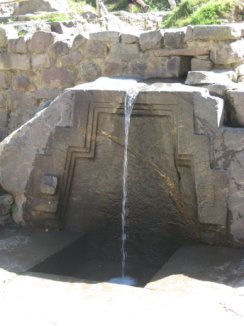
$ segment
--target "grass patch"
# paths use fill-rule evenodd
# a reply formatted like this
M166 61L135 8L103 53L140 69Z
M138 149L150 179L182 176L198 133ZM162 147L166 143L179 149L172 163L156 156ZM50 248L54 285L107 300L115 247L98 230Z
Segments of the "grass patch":
M163 28L176 27L180 27L190 25L205 25L220 24L227 20L233 20L235 16L243 10L240 0L183 0L179 5L167 18L163 24Z

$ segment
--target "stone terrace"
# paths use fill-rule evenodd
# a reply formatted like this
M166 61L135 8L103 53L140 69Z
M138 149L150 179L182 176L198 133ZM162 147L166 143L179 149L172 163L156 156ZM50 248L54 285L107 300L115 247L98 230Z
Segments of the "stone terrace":
M0 127L1 139L28 120L49 101L54 99L63 89L88 81L92 81L101 76L112 76L142 78L176 78L185 77L190 72L187 83L193 85L226 84L231 88L238 88L243 85L244 75L243 61L244 57L244 25L234 26L197 26L174 30L158 30L139 33L121 33L117 31L106 31L86 33L81 33L79 28L69 28L63 24L59 23L54 25L39 25L39 31L28 33L24 36L18 37L18 26L7 25L0 28L0 45L1 49L0 58ZM195 71L205 72L200 76ZM55 28L56 32L50 32ZM215 72L209 74L209 70Z

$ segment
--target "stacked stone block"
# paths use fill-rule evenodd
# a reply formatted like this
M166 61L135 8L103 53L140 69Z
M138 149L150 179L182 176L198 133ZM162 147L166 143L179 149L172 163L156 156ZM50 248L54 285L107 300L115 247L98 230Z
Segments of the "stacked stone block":
M74 29L65 28L65 34L50 32L51 26L42 29L46 31L38 31L31 35L20 37L14 27L0 27L0 45L1 49L0 58L0 135L2 140L9 133L27 121L37 112L37 108L47 101L52 100L62 90L80 83L92 81L101 76L147 78L174 78L185 77L189 71L192 71L189 84L204 84L204 77L199 83L195 81L196 72L227 70L232 73L232 77L224 76L227 81L241 84L243 80L244 44L242 27L224 26L188 26L187 28L167 30L158 30L140 33L122 33L115 31L102 31L85 34L78 31L73 35ZM222 76L217 75L214 81L215 85L217 77L222 84ZM206 84L212 84L207 80Z

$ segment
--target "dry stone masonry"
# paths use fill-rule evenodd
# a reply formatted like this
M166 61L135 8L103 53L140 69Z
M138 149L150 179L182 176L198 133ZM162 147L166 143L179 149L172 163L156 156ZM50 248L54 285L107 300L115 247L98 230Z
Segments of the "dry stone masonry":
M187 208L187 213L180 211L189 218L190 232L196 232L202 241L209 243L244 246L244 106L244 29L243 25L207 26L190 26L181 29L157 30L146 32L125 32L102 30L88 31L83 24L46 24L46 25L22 36L18 28L11 26L0 27L0 134L2 141L0 145L0 185L14 197L16 208L12 217L18 223L37 226L77 228L85 232L95 220L93 208L97 208L97 219L105 214L110 221L112 212L117 212L119 195L117 188L111 193L112 177L117 175L121 158L115 143L122 143L121 111L126 82L118 85L115 78L107 84L107 79L80 87L73 87L86 82L92 82L101 76L139 79L144 81L136 104L134 121L141 133L132 127L132 146L150 149L148 155L153 158L151 164L168 171L182 200L181 204ZM170 211L173 222L179 218L167 193L167 183L162 194L156 177L153 185L158 211L154 210L155 222L161 224L160 213ZM93 198L94 192L101 192L97 182L99 175L95 171L102 171L105 177L100 186L107 191L107 196L101 201ZM89 220L81 222L75 211L81 211L85 208ZM117 158L113 170L108 172L106 168L111 160L110 154ZM139 143L145 126L149 139ZM140 215L140 205L136 201L141 195L140 191L133 196ZM165 131L163 138L156 138L154 130ZM141 127L137 114L143 117L146 125ZM162 83L162 79L170 79L172 83ZM160 195L165 197L165 206L161 202ZM135 174L134 181L140 180L140 175ZM76 197L83 198L82 204L77 202ZM170 153L171 160L162 153ZM103 153L110 153L105 160ZM134 220L135 231L139 227ZM168 224L164 220L162 230ZM175 82L180 80L186 86ZM81 189L81 182L87 186ZM110 213L105 210L109 204ZM153 83L146 79L155 79Z

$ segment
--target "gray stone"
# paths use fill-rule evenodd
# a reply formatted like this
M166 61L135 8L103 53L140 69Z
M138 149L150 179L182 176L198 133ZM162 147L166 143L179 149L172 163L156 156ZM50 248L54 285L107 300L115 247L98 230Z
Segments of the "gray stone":
M27 45L25 39L22 37L15 39L9 39L8 42L8 50L9 52L18 53L27 53Z
M228 71L221 71L223 70L217 71L189 71L185 83L189 85L213 84L215 84L230 85L228 86L234 85L231 79L232 78L232 74L231 73L230 75ZM233 73L233 71L230 72Z
M35 53L45 53L47 49L54 41L54 37L51 33L40 31L35 32L32 37L29 41L28 44L29 51Z
M50 46L48 51L51 58L56 59L56 57L67 55L69 52L69 47L67 43L63 41L57 41Z
M123 33L122 35L121 33L121 43L131 44L133 43L137 43L139 42L139 38L138 35L131 34L127 34Z
M209 92L211 95L220 97L225 99L226 95L226 91L232 88L231 87L231 86L219 84L210 84L205 87L209 90Z
M49 67L50 65L50 63L49 58L47 53L40 53L42 54L38 54L32 55L32 68L36 69L45 68Z
M244 59L244 40L239 40L234 42L228 43L220 43L214 46L214 47L210 52L210 58L213 62L215 64L229 64L242 62Z
M227 91L227 96L234 110L234 112L237 122L240 126L244 126L244 91L236 90L231 90Z
M0 127L7 127L8 125L8 111L4 108L0 108Z
M71 53L62 57L62 66L65 67L75 66L81 62L82 58L82 56L80 52L76 51L75 52L71 52Z
M166 48L161 49L153 50L154 55L157 56L195 56L208 55L210 50L206 47L188 47L190 48L176 49L164 49Z
M1 194L0 197L0 216L2 216L6 215L10 213L11 206L13 203L13 197L9 194Z
M104 31L100 32L90 33L90 39L93 40L103 42L118 43L119 41L120 33L115 31Z
M212 69L213 67L213 63L209 60L202 60L195 58L194 57L191 61L191 70L194 71L208 71Z
M188 71L189 71L190 67L190 58L184 57L180 57L176 56L178 57L172 57L168 60L167 65L167 73L168 77L178 77L185 76Z
M7 100L8 106L12 107L11 108L11 112L9 114L9 121L8 128L9 126L9 131L12 131L16 129L29 120L36 112L37 102L33 94L22 91L22 92L18 90L14 91L8 91L7 96Z
M151 49L161 48L162 35L161 31L157 30L159 31L153 31L140 34L139 39L139 43L142 50L143 51Z
M80 48L82 49L86 44L89 39L87 35L80 33L82 34L79 34L75 37L73 41L72 48L76 49L80 49Z
M201 26L194 26L193 29L193 39L196 40L208 40L206 41L213 40L218 40L216 41L225 40L233 40L240 39L241 37L241 30L238 28L234 26L230 26L226 25L227 26L219 25L209 25L205 26L199 25Z
M116 62L125 61L129 61L138 57L140 52L139 53L139 48L138 44L116 44L112 46L110 52L108 59L108 61Z
M64 32L63 26L62 23L58 22L52 22L51 25L51 32L54 32L59 34L63 34Z
M58 177L54 175L44 175L41 180L40 190L42 194L54 195L56 192L58 184Z
M32 206L34 211L38 211L51 213L55 213L57 210L58 203L57 201L41 198L43 199L37 198L33 198L32 201Z
M8 127L0 127L0 142L5 139L8 135L9 134L8 131Z
M4 90L9 88L11 80L11 75L10 77L9 73L5 72L0 72L0 89Z
M30 60L29 56L25 54L19 54L11 53L10 52L9 57L11 64L11 69L18 70L29 70L31 69Z
M4 52L0 54L0 69L3 70L12 70L10 69L19 70L29 70L31 69L30 60L29 56L25 54L9 53Z
M186 31L180 30L168 30L164 32L164 44L166 48L169 48L180 49L184 48L185 32Z
M7 222L11 220L11 218L10 214L5 214L7 215L0 215L0 226L4 226L8 223Z
M85 81L93 81L99 77L101 76L101 69L97 64L93 63L85 63L81 65L81 72L80 72L82 80Z
M244 135L243 128L229 128L224 130L219 138L219 142L215 149L216 159L219 165L228 168L229 174L229 181L227 203L230 217L229 221L230 225L230 234L231 234L233 243L237 246L244 246L244 226L243 222L244 218L244 193L243 189L244 179L244 171L243 167L244 157L243 145L244 141Z
M42 75L42 80L44 84L52 88L64 88L73 86L75 82L75 78L72 72L64 68L52 67L54 68L49 68L44 71Z
M16 90L23 91L29 90L31 87L31 81L29 77L24 75L18 75L13 81L13 85Z
M141 89L136 101L130 132L130 177L128 184L136 185L128 202L132 218L130 222L131 232L141 239L135 248L133 241L128 240L131 256L136 255L138 246L143 249L143 258L151 262L156 262L162 258L159 244L164 238L165 244L172 243L172 237L176 229L182 236L186 234L194 238L201 235L198 224L210 225L216 234L219 228L225 232L227 223L226 190L227 173L223 171L215 171L210 168L210 155L211 149L209 141L218 131L223 101L213 98L204 90L177 84L157 83L148 85L127 80L101 78L92 84L84 84L66 92L19 129L17 133L13 133L0 145L0 178L2 187L14 195L17 208L13 220L38 225L45 225L49 219L57 224L62 215L66 228L79 230L84 232L101 221L106 226L103 230L97 229L91 241L99 238L106 239L112 234L111 242L119 244L121 235L111 231L112 226L119 226L120 222L114 218L121 209L121 177L121 163L123 156L124 135L122 114L125 91L133 87ZM43 171L52 171L50 175L59 175L62 180L53 197L40 192L40 184L42 183ZM171 75L175 74L174 65L179 66L182 58L175 57L170 59L158 58L172 65ZM62 203L61 211L56 212L58 202ZM148 241L153 238L152 247L147 247ZM174 224L172 233L167 227ZM142 143L142 136L146 134L146 139ZM87 77L92 77L88 68ZM177 147L177 157L174 156Z
M189 25L186 27L185 34L185 38L184 40L186 43L192 41L193 35L193 26Z
M58 96L59 95L61 91L59 90L54 89L54 90L48 88L48 89L43 88L36 90L35 96L37 100L44 99L52 100Z
M41 11L48 12L57 11L66 12L70 9L69 8L67 0L28 0L23 2L19 2L19 3L17 7L14 11L14 15L24 15L32 13L41 12Z
M89 40L86 45L83 52L82 53L84 58L89 59L102 58L103 60L107 56L108 50L107 44L102 42L98 41Z

